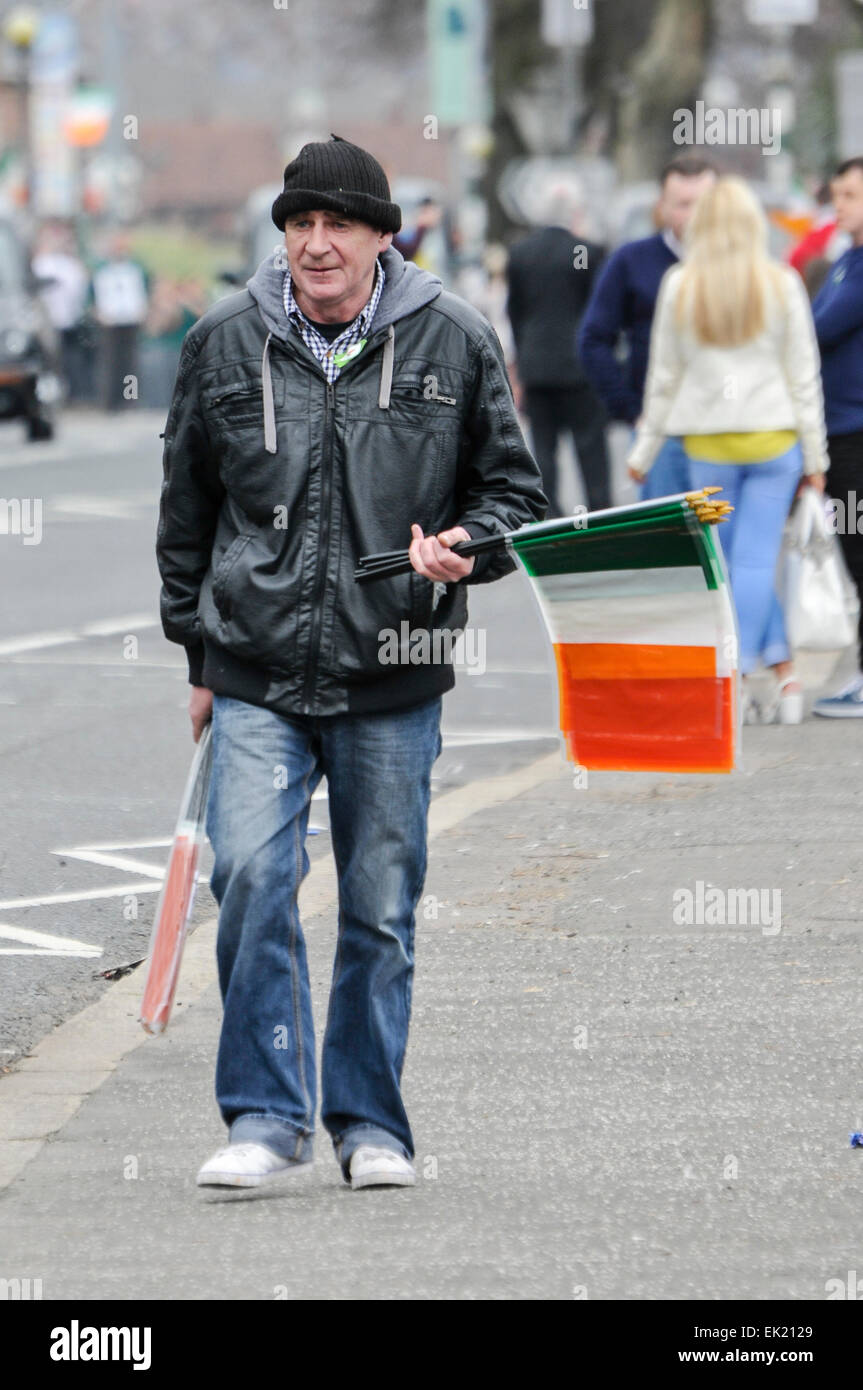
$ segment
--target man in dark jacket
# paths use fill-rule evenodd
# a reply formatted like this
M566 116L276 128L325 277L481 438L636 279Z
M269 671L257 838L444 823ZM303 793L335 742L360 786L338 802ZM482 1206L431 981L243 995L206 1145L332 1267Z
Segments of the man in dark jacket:
M458 556L449 549L460 539L503 532L544 517L547 503L517 421L499 342L484 317L390 247L401 220L380 164L364 150L337 137L305 146L289 167L272 215L285 241L258 269L244 291L218 302L187 333L167 424L158 548L164 633L187 648L195 737L212 715L215 760L206 827L216 855L211 884L219 905L218 966L224 1009L215 1092L231 1141L198 1172L199 1185L251 1186L311 1162L316 1100L315 1048L309 982L296 896L310 864L304 846L312 793L326 774L339 893L338 941L322 1057L322 1123L332 1139L343 1176L353 1186L413 1184L413 1141L400 1091L412 995L414 912L424 884L431 766L441 751L441 697L455 682L447 641L467 623L466 584L496 580L516 566L506 553ZM352 579L360 555L409 546L412 572L364 586Z
M620 245L605 262L580 325L578 345L585 369L615 420L624 421L634 428L641 414L653 317L660 284L667 270L682 258L684 233L699 195L716 176L715 166L699 156L682 155L670 161L662 171L657 215L661 229L654 235ZM640 490L643 498L676 493L690 488L688 458L679 439L667 438ZM617 353L622 343L627 351L623 362Z
M548 224L512 246L507 267L508 292L506 305L515 344L517 381L524 391L524 410L529 421L533 451L541 471L543 489L549 499L549 516L563 514L557 486L557 449L560 433L572 433L590 510L610 506L609 463L605 432L607 417L604 406L584 371L575 348L578 326L603 259L604 249L580 236L580 202L576 191L568 186L551 189L544 212Z

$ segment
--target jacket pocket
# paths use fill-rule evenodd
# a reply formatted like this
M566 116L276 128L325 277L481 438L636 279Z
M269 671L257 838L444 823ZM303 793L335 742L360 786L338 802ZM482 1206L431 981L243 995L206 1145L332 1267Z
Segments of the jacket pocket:
M393 400L397 405L404 404L408 409L424 411L428 419L433 420L436 428L447 429L460 421L462 391L445 382L433 371L420 375L415 373L400 375L393 380L390 395L391 409Z
M228 432L236 421L263 417L263 388L261 375L252 374L237 376L224 382L213 385L202 392L202 406L209 425L218 433ZM271 383L275 410L281 409L284 402L284 380L274 375Z
M213 580L212 591L213 601L223 619L230 617L230 598L229 583L237 561L251 539L250 534L241 534L232 541L218 566Z
M217 430L229 428L233 420L263 413L261 382L247 379L211 389L205 393L204 402L206 410Z

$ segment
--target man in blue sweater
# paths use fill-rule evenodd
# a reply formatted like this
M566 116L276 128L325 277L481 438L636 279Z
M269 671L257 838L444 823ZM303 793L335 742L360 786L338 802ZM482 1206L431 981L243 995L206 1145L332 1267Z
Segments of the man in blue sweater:
M821 355L829 461L825 488L836 504L837 527L845 561L861 601L856 676L840 692L815 702L813 713L830 717L863 717L863 675L860 671L863 648L863 446L863 157L854 157L841 164L831 185L838 229L850 235L853 245L837 260L812 305L816 333Z
M624 244L609 257L599 277L581 323L578 339L579 354L585 370L614 418L635 426L641 413L653 316L660 283L666 271L683 256L682 237L699 194L717 175L713 164L697 156L682 156L671 161L662 171L657 215L662 229L652 236ZM668 439L654 462L640 491L644 499L689 489L689 463L679 439ZM617 349L622 338L628 347L626 361L620 362Z

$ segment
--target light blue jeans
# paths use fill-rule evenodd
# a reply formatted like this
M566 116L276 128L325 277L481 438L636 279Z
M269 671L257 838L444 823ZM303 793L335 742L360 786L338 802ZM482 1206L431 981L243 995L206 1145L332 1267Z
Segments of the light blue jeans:
M432 764L440 754L442 695L407 710L377 714L285 717L246 702L215 695L213 707L213 768L206 828L216 856L210 884L220 907L216 957L224 1010L216 1070L216 1098L232 1142L256 1141L299 1163L311 1161L316 1103L315 1043L306 950L297 905L298 889L310 866L305 844L312 795L323 774L327 776L331 834L339 887L338 935L321 1063L322 1121L347 1179L349 1158L359 1143L374 1143L413 1158L413 1140L399 1089L411 1010L416 906L422 893L427 863L426 836Z
M679 438L669 437L664 442L645 478L644 482L640 484L640 500L646 500L691 490L690 461Z
M722 495L736 510L716 527L726 557L740 632L740 670L745 676L762 664L769 667L791 659L781 606L775 590L775 575L785 523L802 473L803 459L797 442L786 453L768 461L748 464L718 463L691 460L691 475L694 488L715 485L723 487Z

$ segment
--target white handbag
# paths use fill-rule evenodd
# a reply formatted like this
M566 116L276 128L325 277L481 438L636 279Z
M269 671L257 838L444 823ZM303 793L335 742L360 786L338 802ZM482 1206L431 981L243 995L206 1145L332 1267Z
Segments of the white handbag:
M786 524L780 557L777 589L783 609L788 640L792 650L827 651L841 650L852 643L856 636L849 611L850 603L849 589L836 536L829 525L825 497L807 485L796 502Z

